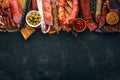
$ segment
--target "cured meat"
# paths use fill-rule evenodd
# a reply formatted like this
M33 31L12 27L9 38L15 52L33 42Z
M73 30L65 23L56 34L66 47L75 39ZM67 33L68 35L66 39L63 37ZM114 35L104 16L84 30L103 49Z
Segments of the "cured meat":
M71 31L71 27L70 29L66 24L65 19L66 19L65 8L66 0L59 0L58 5L58 17L60 24L60 26L64 31L69 32Z
M6 18L7 25L5 25L9 28L11 28L9 18Z
M72 12L73 7L72 6L72 1L67 0L67 3L65 7L65 16L68 17L69 17Z
M37 0L32 0L32 10L37 10Z
M68 24L68 25L73 23L76 19L78 17L79 9L79 5L78 7L79 3L78 5L78 0L73 0L73 8L72 6L73 9L69 17L66 18L66 24Z
M120 11L116 9L111 9L110 4L110 0L105 0L105 1L102 8L102 13L101 18L99 24L99 28L102 28L104 25L106 21L106 17L107 11L108 9L108 12L112 12L110 11L118 13Z
M96 29L96 25L93 20L86 20L86 25L89 29L90 31L94 31Z
M84 19L87 20L92 19L92 12L90 8L90 0L80 0L81 4L82 12Z
M16 26L16 25L12 18L10 18L9 21L10 21L10 25L15 28Z
M67 0L67 4L72 8L73 7L72 2L73 1Z
M60 24L61 27L64 31L69 32L71 31L71 27L67 26L73 23L76 19L78 17L79 9L78 0L72 0L72 11L67 12L70 13L71 13L68 17L66 16L65 9L65 8L69 9L67 8L69 7L65 7L67 1L65 0L59 0L58 5L58 17Z
M17 0L11 0L10 3L11 12L14 22L18 24L19 23L21 22L22 14L20 13L20 9L18 5Z
M100 20L99 27L100 28L105 24L105 20L107 12L107 5L108 4L104 3L102 9L102 15Z
M45 23L50 26L53 26L53 20L52 9L51 0L44 0L43 3L44 16Z
M65 11L65 12L66 17L70 16L69 15L68 11Z
M7 22L6 17L3 17L3 21L5 26L7 27Z
M96 13L95 18L97 19L95 19L97 23L100 21L101 13L102 4L102 0L97 0L96 11Z
M72 9L68 6L65 6L65 8L66 12L71 14L72 13ZM67 15L67 17L68 17L68 16Z
M96 29L97 27L94 21L93 20L92 12L90 6L90 0L80 0L81 4L82 12L83 16L86 21L87 26L90 31L92 31Z
M67 0L59 0L58 5L58 17L60 24L61 28L64 24L63 23L65 19L66 15L65 17L65 11L64 13L65 10L64 9L66 1Z
M112 9L110 7L110 0L106 0L105 2L108 9Z
M54 20L53 27L57 32L58 34L60 30L59 22L58 21L58 17L57 10L58 12L57 4L56 4L58 0L52 0L52 14L55 14L53 16Z
M7 9L9 18L10 26L12 26L14 29L16 26L16 25L13 19L12 18L10 8L8 8L8 11Z
M1 15L0 17L0 25L4 25L3 21L3 17Z
M15 21L19 21L20 20L15 20L14 15L17 15L15 14L19 15L20 14L22 18L21 12L22 13L24 7L23 7L25 3L26 0L0 0L0 13L1 17L0 18L0 28L6 31L6 30L9 31L13 32L15 29L15 32L17 28L18 30L19 25L18 27L18 23L17 25Z

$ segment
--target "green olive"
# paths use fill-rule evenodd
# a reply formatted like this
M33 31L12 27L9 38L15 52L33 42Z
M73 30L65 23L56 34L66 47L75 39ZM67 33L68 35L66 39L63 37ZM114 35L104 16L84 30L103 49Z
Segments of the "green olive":
M38 24L39 24L39 22L35 22Z
M42 19L38 19L38 22L42 21L40 20Z
M41 19L40 14L37 12L32 12L34 13L30 13L27 17L28 22L33 25L35 26L36 25L40 23Z
M30 17L30 20L33 20L33 17Z
M36 25L36 23L33 23L33 25Z
M40 20L38 19L36 19L36 22L40 22Z
M31 22L28 18L28 22L30 23Z
M35 18L36 19L39 17L36 15Z
M28 20L30 16L28 14L27 18Z

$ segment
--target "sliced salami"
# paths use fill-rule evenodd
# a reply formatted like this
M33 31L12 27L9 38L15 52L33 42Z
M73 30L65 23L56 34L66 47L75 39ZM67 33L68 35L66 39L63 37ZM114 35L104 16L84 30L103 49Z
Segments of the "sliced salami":
M21 22L22 14L20 13L20 9L18 5L17 0L11 0L10 2L10 6L11 12L14 22L18 24L19 23Z

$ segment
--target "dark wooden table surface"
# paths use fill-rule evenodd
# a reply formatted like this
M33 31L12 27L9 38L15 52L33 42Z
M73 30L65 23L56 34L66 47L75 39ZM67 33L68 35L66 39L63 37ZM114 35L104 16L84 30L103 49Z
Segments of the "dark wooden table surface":
M25 41L19 32L15 33L0 33L0 80L120 80L120 33L110 34L106 34L94 33L96 32L90 33L88 30L82 33L81 32L77 38L72 35L71 33L69 34L62 32L58 35L57 34L53 35L46 35L42 34L38 29L37 33L36 31L29 40Z

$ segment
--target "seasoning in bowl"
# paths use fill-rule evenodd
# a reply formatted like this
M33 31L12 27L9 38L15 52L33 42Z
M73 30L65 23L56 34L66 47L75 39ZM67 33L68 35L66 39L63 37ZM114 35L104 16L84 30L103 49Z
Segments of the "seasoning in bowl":
M83 32L86 28L86 24L84 20L80 18L79 18L74 22L73 29L74 30L77 32Z
M118 13L114 12L109 12L106 16L106 21L109 25L113 25L117 24L119 20L119 16Z
M41 17L39 12L37 11L30 11L26 16L26 21L29 26L34 27L38 27L41 23Z

